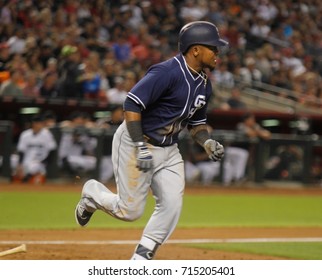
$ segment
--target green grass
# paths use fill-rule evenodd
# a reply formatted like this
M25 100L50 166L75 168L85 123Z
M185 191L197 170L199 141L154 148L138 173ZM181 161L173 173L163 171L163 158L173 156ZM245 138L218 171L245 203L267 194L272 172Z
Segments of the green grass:
M183 210L178 227L255 227L289 227L293 226L302 227L306 227L315 226L322 227L322 196L285 196L267 195L263 196L257 195L191 195L185 194ZM77 227L74 220L74 208L79 199L79 194L65 192L61 193L57 192L48 193L26 192L21 193L11 192L0 192L0 208L1 212L0 221L0 229L41 229L54 228L56 229L73 228ZM112 218L100 211L94 215L89 227L94 228L120 228L135 227L140 228L145 225L152 212L154 203L152 197L149 197L145 213L139 220L131 223L126 223Z
M298 259L303 260L322 260L322 242L311 242L307 243L301 242L296 243L290 242L291 243L233 243L203 244L193 245L193 247L217 250L249 253L261 255L266 255L290 259L294 260Z
M303 227L322 227L322 196L255 195L244 194L240 195L233 194L219 195L195 195L186 194L184 198L184 206L178 227ZM74 219L74 209L79 199L79 193L59 192L24 192L20 193L14 192L0 192L0 230L7 229L69 229L78 228ZM195 247L220 250L253 253L292 259L322 259L322 242L311 243L236 243L202 244L194 245ZM151 195L148 200L145 213L139 220L131 223L123 222L113 218L100 211L96 212L88 228L143 228L153 211L154 202Z
M318 196L303 196L253 195L225 195L203 196L186 196L185 201L185 208L182 215L180 226L197 226L202 227L210 225L218 227L225 226L229 227L233 226L256 227L283 227L298 226L302 227L315 226L322 226L322 197Z
M18 193L14 192L2 193L0 191L0 209L2 214L0 217L0 229L58 229L79 228L74 219L74 210L76 205L79 200L80 195L73 193L61 193L57 192L47 193L28 192ZM148 219L148 210L145 214L139 221L132 223L126 223L113 218L100 211L98 211L93 217L89 226L100 228L107 227L116 228L143 227ZM150 206L148 208L152 209L152 201L149 201Z

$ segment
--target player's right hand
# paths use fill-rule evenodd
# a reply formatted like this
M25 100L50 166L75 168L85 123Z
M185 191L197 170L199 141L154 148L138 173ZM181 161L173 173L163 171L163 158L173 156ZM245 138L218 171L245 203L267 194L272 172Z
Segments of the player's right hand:
M153 166L153 159L151 151L150 151L144 143L139 146L137 146L137 168L141 171L146 172L150 170Z

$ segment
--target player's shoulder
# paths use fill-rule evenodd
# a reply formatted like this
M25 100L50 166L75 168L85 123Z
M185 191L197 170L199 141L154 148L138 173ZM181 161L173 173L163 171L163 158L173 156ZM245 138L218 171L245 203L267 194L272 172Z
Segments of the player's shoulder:
M169 77L176 77L175 73L180 72L181 72L180 68L181 62L180 56L178 55L173 57L159 63L152 65L148 71L149 72L155 72L162 73L163 78L164 77L168 76Z
M176 56L175 56L159 63L152 65L149 70L151 71L156 70L161 71L167 73L168 73L176 69L179 65L178 63L179 59L179 55L178 55Z
M21 138L28 137L29 137L33 135L33 130L30 128L23 130L20 135Z

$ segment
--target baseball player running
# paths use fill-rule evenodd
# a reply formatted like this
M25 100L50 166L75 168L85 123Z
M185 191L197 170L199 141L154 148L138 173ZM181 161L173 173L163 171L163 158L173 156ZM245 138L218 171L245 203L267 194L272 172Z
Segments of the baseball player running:
M179 132L187 127L195 141L203 146L212 160L219 161L224 155L224 149L221 144L210 138L206 124L207 103L212 93L212 86L204 70L205 68L214 69L219 48L229 44L220 38L218 30L214 24L203 21L197 21L184 25L179 34L179 54L168 60L150 67L145 76L131 89L124 104L125 120L119 127L114 135L112 147L112 157L114 172L117 188L117 193L113 193L101 183L92 179L87 181L83 187L80 200L75 210L76 221L81 226L86 226L95 210L101 210L116 218L126 221L134 221L142 216L149 190L151 189L156 202L154 211L145 228L131 260L149 260L153 258L159 245L163 244L169 237L175 228L181 212L185 181L183 160L177 145Z

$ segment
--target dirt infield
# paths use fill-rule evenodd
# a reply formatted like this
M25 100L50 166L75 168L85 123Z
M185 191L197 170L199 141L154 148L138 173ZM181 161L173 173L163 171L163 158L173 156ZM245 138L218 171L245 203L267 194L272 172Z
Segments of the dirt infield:
M15 260L80 260L84 259L89 260L126 260L130 258L135 246L136 241L139 240L142 230L114 229L101 229L82 228L73 230L0 230L0 251L6 250L24 243L27 245L27 253L19 253L2 257L0 259ZM259 255L228 252L193 248L190 243L191 240L214 239L225 240L233 238L305 238L322 237L322 228L209 228L183 229L177 228L167 243L161 246L155 259L174 260L196 259L201 260L253 260L280 259L275 257ZM40 186L10 185L1 183L1 187L0 191L75 191L79 191L79 187L74 186L64 187L53 185ZM309 194L322 195L321 189L261 189L248 188L250 189L244 189L228 190L231 192L244 192L267 194L277 193L281 194L286 193L294 195L304 195ZM187 188L186 192L194 192L203 193L214 192L219 193L229 191L219 188Z

